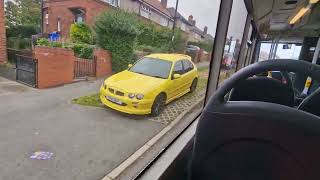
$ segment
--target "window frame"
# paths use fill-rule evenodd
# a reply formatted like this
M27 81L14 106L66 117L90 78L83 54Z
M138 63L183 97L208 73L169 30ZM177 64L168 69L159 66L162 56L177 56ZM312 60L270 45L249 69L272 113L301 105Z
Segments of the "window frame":
M186 59L184 60L182 60L182 62L184 70L184 74L191 72L193 69L194 71L194 65L189 61L191 60ZM190 65L191 65L192 68L188 70L186 68L184 62L186 62Z
M120 7L120 0L105 0L106 2L112 6L116 7ZM116 3L117 1L117 5Z
M151 19L151 15L152 11L150 7L144 4L141 4L140 10L140 14L143 18L144 17L148 19Z
M183 60L179 60L175 62L173 66L172 75L173 78L174 74L178 74L182 76L183 75L185 74L184 65L183 64ZM181 74L176 72L175 69L175 68L178 63L181 63L182 69L181 71L183 72Z
M193 119L189 125L185 128L164 148L162 148L160 153L157 153L157 155L153 160L149 161L147 165L142 168L145 168L137 173L139 174L134 174L134 179L151 179L160 179L165 177L169 177L167 173L172 172L172 168L177 165L175 162L184 158L185 160L184 147L185 147L191 144L192 147L192 142L199 118L201 114L200 112L196 117L192 118ZM215 92L218 86L219 74L220 74L221 64L225 46L225 42L227 35L233 2L233 0L221 0L220 3L217 25L213 47L213 52L210 63L209 68L209 72L205 103L207 103L208 98ZM246 6L248 15L252 12L248 7L248 5L250 9L250 5L247 0L243 0ZM243 33L243 38L245 35L245 30ZM253 48L257 48L254 45ZM256 34L256 39L258 36Z

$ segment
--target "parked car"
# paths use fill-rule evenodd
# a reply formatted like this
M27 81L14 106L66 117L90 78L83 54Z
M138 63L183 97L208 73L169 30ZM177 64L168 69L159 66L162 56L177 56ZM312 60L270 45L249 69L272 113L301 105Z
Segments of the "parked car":
M106 79L100 89L100 98L103 104L111 108L125 113L142 115L149 114L156 116L162 112L166 104L190 92L194 92L197 86L198 78L198 74L196 66L193 63L190 56L179 54L151 54L138 61L133 65L129 65L129 68Z
M189 53L195 53L199 51L200 49L200 47L193 45L187 45L186 48L186 52Z

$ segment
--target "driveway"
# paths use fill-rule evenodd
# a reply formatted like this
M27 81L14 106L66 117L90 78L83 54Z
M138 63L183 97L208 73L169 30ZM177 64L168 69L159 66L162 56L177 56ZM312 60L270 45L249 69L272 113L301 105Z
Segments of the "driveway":
M156 134L166 126L161 123L140 119L133 119L108 109L89 108L71 104L71 99L96 92L103 81L83 82L46 90L38 90L26 87L5 79L1 77L0 82L0 150L0 179L21 180L43 180L41 179L52 180L60 179L67 180L97 180L103 177L143 145ZM33 160L29 157L36 151L44 151L53 153L52 159L48 160ZM12 91L8 90L1 92L4 87L11 83L19 87L22 86L26 88L22 91Z

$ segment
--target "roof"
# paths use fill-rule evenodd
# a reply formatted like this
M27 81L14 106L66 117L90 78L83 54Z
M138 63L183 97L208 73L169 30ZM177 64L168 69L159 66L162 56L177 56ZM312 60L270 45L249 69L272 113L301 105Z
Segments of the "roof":
M205 37L207 40L212 40L213 42L214 38L211 34L206 34Z
M187 19L178 12L177 13L177 19L179 19L184 23L190 25L188 26L193 26ZM166 9L170 12L170 13L173 18L175 15L175 8L171 7Z
M192 31L204 37L205 35L205 34L202 30L195 26L194 26L191 31Z
M161 53L157 54L151 54L144 57L155 58L165 60L173 62L183 59L187 59L191 60L191 57L187 55L181 54L168 54Z
M150 5L154 8L158 10L169 17L171 18L174 16L171 16L170 12L165 7L161 5L160 1L156 0L141 0L141 1L146 3Z

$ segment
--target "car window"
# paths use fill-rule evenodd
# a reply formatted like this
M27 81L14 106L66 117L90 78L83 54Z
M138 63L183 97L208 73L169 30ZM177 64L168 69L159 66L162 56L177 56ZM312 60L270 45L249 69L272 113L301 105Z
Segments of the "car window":
M184 60L183 63L185 73L186 73L194 69L193 64L188 60Z
M176 62L174 67L173 74L180 74L180 75L184 74L184 71L182 61L177 61L179 62Z
M167 79L170 73L171 68L172 64L170 61L161 60L159 59L148 58L144 58L140 60L134 65L134 66L129 69L129 71L145 75L155 77L166 79Z

